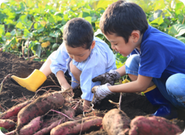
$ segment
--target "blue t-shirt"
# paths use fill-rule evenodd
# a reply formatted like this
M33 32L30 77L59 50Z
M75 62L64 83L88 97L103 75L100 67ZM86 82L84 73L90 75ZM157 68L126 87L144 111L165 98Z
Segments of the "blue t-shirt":
M72 60L74 65L81 71L80 80L80 85L82 92L82 99L85 99L92 102L93 94L91 91L92 87L93 87L96 85L100 85L100 82L92 82L92 78L93 78L104 73L109 71L112 69L116 69L115 58L115 57L112 51L106 43L100 39L95 37L94 39L96 43L94 48L92 49L91 53L87 59L85 61L81 62L77 62L74 60ZM50 66L51 71L56 75L56 74L58 71L62 71L65 73L68 69L68 71L72 78L72 80L76 80L73 77L73 76L69 69L69 63L71 60L67 52L64 44L62 44L56 51L51 54L49 58L50 58L52 62Z
M139 72L140 75L147 76L155 78L160 78L165 81L170 75L177 73L185 73L185 44L179 40L154 28L150 26L149 26L145 33L143 35L142 42L140 48L140 55L141 59L140 63Z

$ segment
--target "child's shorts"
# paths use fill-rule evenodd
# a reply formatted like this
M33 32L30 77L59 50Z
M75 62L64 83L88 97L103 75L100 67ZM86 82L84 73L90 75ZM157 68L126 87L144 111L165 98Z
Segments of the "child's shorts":
M154 83L158 88L163 96L168 100L175 106L178 108L185 108L185 74L181 73L177 73L170 76L164 84L160 79L161 78L153 78L152 80ZM138 72L140 61L140 56L137 54L132 54L127 60L125 64L126 73L138 76Z

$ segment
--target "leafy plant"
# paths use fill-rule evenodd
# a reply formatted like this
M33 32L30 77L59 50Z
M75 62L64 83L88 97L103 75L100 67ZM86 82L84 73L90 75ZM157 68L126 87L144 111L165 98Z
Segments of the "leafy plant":
M79 0L77 3L76 0L22 0L10 0L1 4L0 13L0 50L3 46L3 51L10 52L25 58L26 59L32 59L36 60L43 61L55 50L59 47L63 40L62 38L63 28L67 21L73 18L77 17L81 17L85 19L90 22L93 27L96 36L102 39L110 45L110 44L101 32L99 28L99 24L100 18L103 13L109 4L110 4L118 0ZM152 26L180 40L185 43L185 5L179 0L167 0L163 1L159 0L127 0L133 2L134 2L140 5L144 10L147 16L148 23ZM116 64L118 68L124 64L126 58L121 55L117 53L115 54L116 60Z
M57 49L62 42L62 36L63 28L67 21L73 18L77 17L81 17L85 19L91 23L95 32L99 27L99 22L101 15L109 4L116 0L108 0L105 2L102 0L92 0L86 1L88 0L82 0L78 1L78 3L74 0L62 0L64 1L56 0L44 0L46 1L38 0L9 0L9 1L1 4L0 13L0 31L1 35L0 40L0 47L3 47L3 51L14 53L27 59L32 56L39 59L43 60L49 56L51 52Z

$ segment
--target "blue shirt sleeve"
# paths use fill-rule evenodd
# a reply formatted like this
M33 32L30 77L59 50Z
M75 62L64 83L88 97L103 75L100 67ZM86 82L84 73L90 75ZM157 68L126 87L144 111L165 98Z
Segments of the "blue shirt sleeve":
M71 59L70 58L68 54L64 45L63 43L56 51L51 54L49 58L50 58L51 62L50 68L53 74L54 73L56 75L58 71L63 71L65 73L68 69L68 64Z

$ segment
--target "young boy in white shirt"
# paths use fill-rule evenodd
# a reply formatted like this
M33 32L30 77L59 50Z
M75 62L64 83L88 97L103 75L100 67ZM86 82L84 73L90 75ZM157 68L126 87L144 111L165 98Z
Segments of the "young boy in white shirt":
M92 87L96 85L100 85L100 82L92 82L92 78L116 68L114 55L112 51L106 43L100 39L95 37L93 31L92 27L90 23L84 19L80 18L74 18L66 23L63 34L63 42L61 46L54 52L50 55L46 61L39 70L36 69L29 77L25 78L20 78L13 75L12 78L20 85L31 91L35 92L43 83L47 77L50 73L54 73L56 76L61 87L63 91L70 88L73 89L79 85L80 85L82 92L81 98L84 99L83 108L84 106L84 111L88 110L94 94L91 91ZM71 85L68 83L64 74L68 71L72 79Z

